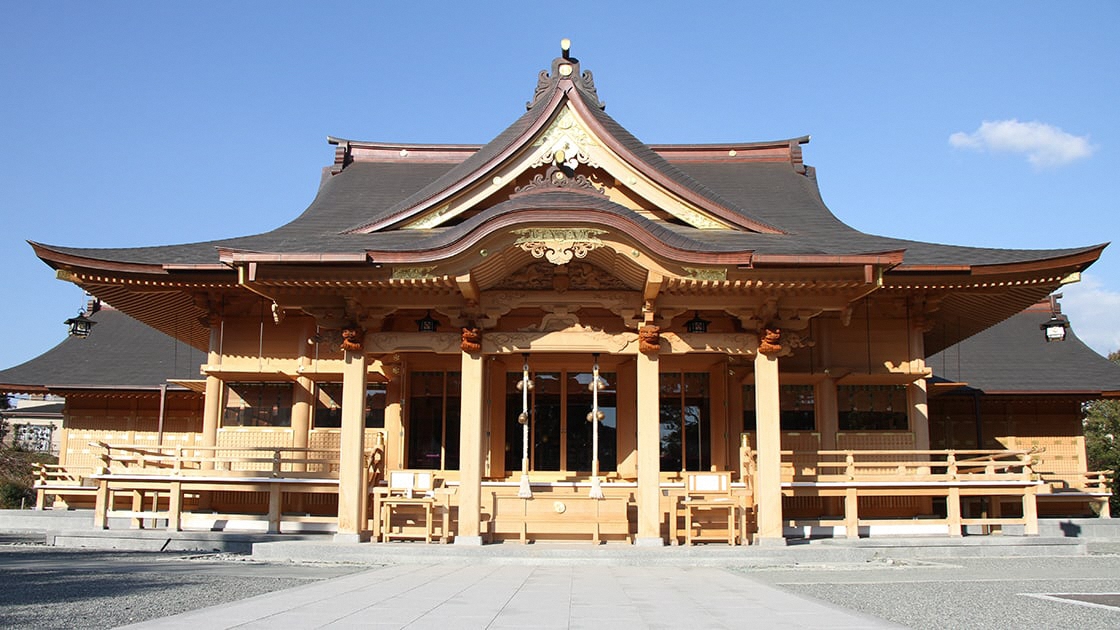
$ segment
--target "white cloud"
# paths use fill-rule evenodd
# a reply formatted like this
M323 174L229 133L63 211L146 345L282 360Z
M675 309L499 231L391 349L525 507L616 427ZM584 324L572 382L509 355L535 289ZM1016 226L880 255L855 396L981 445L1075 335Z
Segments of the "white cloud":
M1120 326L1116 315L1120 310L1120 292L1107 290L1095 277L1083 274L1081 282L1063 287L1060 292L1064 295L1061 300L1062 310L1069 318L1071 326L1079 339L1103 356L1120 349Z
M999 152L1025 154L1029 162L1036 167L1062 166L1092 154L1095 148L1089 141L1088 136L1074 136L1057 127L1036 121L1026 122L1012 120L984 121L977 130L971 133L957 132L949 136L949 144L954 147Z

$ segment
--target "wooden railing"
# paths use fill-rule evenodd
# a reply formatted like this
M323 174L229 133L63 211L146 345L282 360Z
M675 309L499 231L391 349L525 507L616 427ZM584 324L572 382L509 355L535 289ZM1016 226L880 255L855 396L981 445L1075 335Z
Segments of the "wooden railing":
M876 481L917 481L929 483L968 481L1032 481L1031 454L1027 451L999 450L823 450L813 453L783 451L783 481L845 482Z
M819 521L842 525L849 537L859 536L859 527L878 524L905 525L919 522L944 524L950 536L960 536L964 525L980 525L988 528L1020 524L1028 536L1038 533L1036 496L1044 484L1032 468L1033 454L1030 450L920 450L846 449L842 450L782 450L781 455L781 491L784 497L842 500L840 519L822 516ZM946 512L942 518L925 511L918 520L913 517L860 518L861 502L907 497L914 500L944 499ZM740 473L747 480L756 469L756 454L745 439L741 442ZM990 511L973 518L965 517L962 501L987 499ZM1021 516L1004 518L999 511L1003 502L1022 503Z
M76 498L81 497L92 497L96 492L97 486L96 482L89 480L89 475L93 474L94 469L85 467L69 467L63 465L34 463L34 467L36 480L32 488L36 491L36 510L43 510L46 506L46 495L52 495L66 502L68 497Z
M295 447L250 447L188 446L156 447L137 445L124 445L95 442L90 445L100 448L101 474L130 474L192 476L241 476L319 478L338 478L339 449Z

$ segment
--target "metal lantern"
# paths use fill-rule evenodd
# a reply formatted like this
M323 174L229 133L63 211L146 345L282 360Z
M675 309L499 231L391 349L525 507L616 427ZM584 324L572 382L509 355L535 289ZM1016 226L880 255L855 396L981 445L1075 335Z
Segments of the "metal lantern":
M69 327L68 335L84 339L90 335L93 325L98 323L87 317L84 311L80 311L76 317L67 319L64 323Z
M439 324L438 320L431 317L431 312L429 309L424 317L415 321L418 328L418 332L427 333L435 333Z
M1064 341L1069 327L1068 319L1061 312L1061 308L1058 301L1062 296L1062 294L1050 294L1049 299L1051 315L1048 321L1040 325L1040 329L1044 332L1044 336L1047 342L1054 341Z
M693 318L689 320L685 323L685 328L688 333L707 333L708 325L712 322L700 318L698 311L696 311Z

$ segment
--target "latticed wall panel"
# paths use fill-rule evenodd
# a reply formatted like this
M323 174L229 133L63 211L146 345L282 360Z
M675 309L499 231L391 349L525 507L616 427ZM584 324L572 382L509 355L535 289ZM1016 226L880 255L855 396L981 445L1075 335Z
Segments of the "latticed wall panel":
M292 447L293 437L292 429L267 429L257 428L247 429L223 428L218 431L217 446L226 448L281 447ZM222 457L241 458L260 458L264 456L261 452L249 450L222 451ZM236 470L270 470L273 465L269 462L244 462L232 466Z
M875 431L873 432L841 432L837 434L837 449L842 450L911 450L915 448L915 442L913 434L909 432L885 431Z
M60 463L70 467L80 467L97 468L102 465L99 448L90 445L91 442L101 442L113 444L130 444L133 437L133 432L120 430L64 429L62 445L60 456Z

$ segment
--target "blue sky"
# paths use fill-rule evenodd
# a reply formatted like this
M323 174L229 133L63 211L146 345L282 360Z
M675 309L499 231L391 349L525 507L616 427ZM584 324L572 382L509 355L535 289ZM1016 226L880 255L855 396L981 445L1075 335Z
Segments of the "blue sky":
M1120 237L1114 189L1120 166L1120 78L1120 2L857 3L505 2L462 3L272 2L7 2L0 7L0 261L6 271L0 369L32 358L64 339L63 320L76 314L84 296L35 258L25 240L80 247L141 246L205 240L265 231L297 216L313 198L321 170L334 156L325 136L408 142L485 143L519 115L565 36L573 40L573 54L593 73L608 112L646 143L771 140L811 134L804 160L817 168L824 199L839 218L866 232L945 243L1016 248L1061 248L1103 243ZM1064 308L1080 337L1101 353L1120 348L1120 245L1114 245L1077 285L1064 287Z

